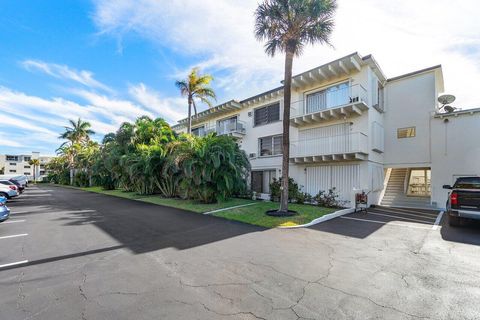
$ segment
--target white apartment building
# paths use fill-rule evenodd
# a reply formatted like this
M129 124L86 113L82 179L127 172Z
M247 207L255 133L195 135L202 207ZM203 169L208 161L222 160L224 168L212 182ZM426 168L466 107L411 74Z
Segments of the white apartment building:
M341 198L353 206L355 193L362 191L368 192L370 204L418 207L444 207L448 195L441 185L452 183L456 177L464 175L480 175L480 143L477 137L480 126L480 109L467 110L448 114L440 113L437 98L444 90L442 66L436 66L388 79L372 55L364 56L354 53L294 76L292 82L290 176L303 187L303 191L315 195L320 191L335 187ZM249 156L252 169L250 185L253 190L268 199L269 185L273 178L281 176L283 96L283 85L241 101L233 100L199 113L192 119L192 134L203 135L213 131L235 137L241 147ZM178 132L186 132L187 119L182 119L173 128Z
M22 154L18 155L12 154L0 154L0 169L2 169L3 167L4 175L8 176L23 175L27 176L29 180L33 180L34 172L34 166L29 164L30 160L35 159L39 159L40 165L36 168L36 172L35 176L40 179L47 174L46 165L53 157L51 156L41 156L39 152L33 152L30 154Z

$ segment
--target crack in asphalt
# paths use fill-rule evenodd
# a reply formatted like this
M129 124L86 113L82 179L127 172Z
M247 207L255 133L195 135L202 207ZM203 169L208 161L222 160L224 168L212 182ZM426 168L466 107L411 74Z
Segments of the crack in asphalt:
M205 310L211 313L213 313L220 316L229 316L246 315L250 315L254 317L255 319L264 320L268 320L268 319L257 315L254 313L250 311L242 311L231 313L224 313L217 311L212 308L208 307L205 303L199 302L194 302L192 303L184 301L177 299L173 299L172 302L180 303L186 305L193 306L198 305L202 306Z
M87 276L87 274L86 273L82 271L82 276L83 276L81 284L78 287L80 296L83 298L84 302L82 311L81 316L83 320L86 320L86 304L88 300L88 298L84 290L84 286L86 282Z

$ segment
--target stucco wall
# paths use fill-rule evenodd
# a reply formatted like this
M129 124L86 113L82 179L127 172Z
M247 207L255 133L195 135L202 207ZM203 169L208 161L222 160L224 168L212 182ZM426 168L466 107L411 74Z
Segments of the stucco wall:
M448 191L441 188L444 184L448 184L452 185L457 177L462 176L480 176L480 111L472 114L469 113L456 116L451 116L443 118L432 118L432 201L436 202L439 207L443 208L447 199Z

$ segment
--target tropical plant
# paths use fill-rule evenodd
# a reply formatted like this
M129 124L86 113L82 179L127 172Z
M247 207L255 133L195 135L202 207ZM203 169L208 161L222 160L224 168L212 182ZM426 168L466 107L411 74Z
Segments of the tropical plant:
M279 213L280 215L288 212L289 142L290 111L291 101L291 89L293 58L301 54L305 44L323 43L330 44L329 39L333 29L333 16L337 6L336 0L266 0L256 8L255 17L255 35L259 41L266 40L265 50L268 55L273 56L278 52L285 53L284 82L284 96L282 173L283 180Z
M188 105L188 116L187 133L191 135L192 111L192 105L194 109L195 115L197 115L197 109L195 101L197 99L211 107L212 105L210 98L216 99L215 92L208 86L213 79L212 76L207 74L203 75L199 74L199 68L193 68L188 75L187 79L183 80L176 81L175 85L176 85L180 92L183 97L187 97Z
M189 136L185 141L178 145L175 156L177 162L182 170L183 175L180 186L183 192L185 197L190 197L205 203L210 203L225 199L235 194L244 192L246 188L246 181L250 167L248 159L244 151L241 150L233 138L228 136L218 136L211 134L204 137Z
M59 138L67 140L73 144L76 143L82 143L90 140L90 135L96 133L91 129L91 124L78 118L76 122L73 120L69 120L70 126L65 126L65 132L60 135Z
M36 182L36 180L37 176L36 178L37 169L40 165L40 163L39 159L32 159L28 162L32 167L33 165L33 181Z
M73 185L75 170L75 159L79 150L83 144L90 142L90 135L94 134L94 131L89 128L91 128L91 124L78 118L76 122L73 120L69 120L70 126L65 126L65 131L58 137L61 139L67 140L57 149L57 153L63 154L67 155L69 165L70 175L70 184Z

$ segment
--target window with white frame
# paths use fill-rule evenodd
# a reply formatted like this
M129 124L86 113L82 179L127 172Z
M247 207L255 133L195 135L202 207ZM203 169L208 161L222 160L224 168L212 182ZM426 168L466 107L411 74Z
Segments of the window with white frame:
M310 93L306 95L306 113L312 113L339 106L346 104L350 102L350 95L349 82L344 82L329 87L325 89Z
M278 155L282 154L282 135L275 135L277 136L272 136L259 138L259 155L262 156L267 156Z
M277 103L263 107L258 108L254 110L254 126L259 126L267 124L281 120L280 119L280 104L278 101Z
M205 127L203 126L199 127L197 127L192 129L191 132L193 135L200 136L204 136L205 134Z

